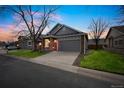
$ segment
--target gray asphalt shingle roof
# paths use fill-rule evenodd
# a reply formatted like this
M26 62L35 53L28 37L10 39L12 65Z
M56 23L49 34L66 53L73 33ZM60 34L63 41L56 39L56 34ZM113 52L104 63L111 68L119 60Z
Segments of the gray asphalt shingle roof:
M116 29L121 32L124 33L124 25L120 26L115 26L110 28L112 28Z

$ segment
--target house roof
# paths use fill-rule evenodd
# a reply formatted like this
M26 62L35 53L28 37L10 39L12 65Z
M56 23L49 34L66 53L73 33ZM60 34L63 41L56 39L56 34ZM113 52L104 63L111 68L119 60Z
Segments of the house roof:
M121 32L124 33L124 25L120 26L115 26L110 28L112 28L116 29Z
M123 34L124 34L124 25L120 25L122 26L114 26L110 28L108 33L106 37L106 40L107 38L110 33L112 29L115 29Z
M24 36L19 36L18 39L28 39L28 37Z
M57 23L50 31L50 32L47 33L47 35L56 35L56 33L57 33L64 27L69 28L67 29L72 29L70 30L76 33L74 34L87 34L83 32L73 28L64 24Z
M57 23L46 35L42 35L39 39L38 41L40 41L41 38L47 38L51 37L55 38L62 37L74 36L85 35L88 41L88 37L87 33L85 33L81 31L75 29L71 27L64 24ZM72 29L70 30L75 33L72 34L66 34L57 36L56 34L60 31L63 27L65 27L69 29ZM22 39L20 38L24 39L28 39L30 38L23 36L21 36L17 39Z

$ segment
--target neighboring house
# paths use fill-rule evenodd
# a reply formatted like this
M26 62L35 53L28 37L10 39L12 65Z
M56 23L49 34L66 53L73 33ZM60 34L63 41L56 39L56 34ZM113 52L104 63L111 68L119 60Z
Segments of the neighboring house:
M5 47L6 43L2 41L0 41L0 47Z
M111 27L106 37L106 41L105 39L107 46L107 48L113 51L124 54L124 26L113 26L115 27Z
M18 39L18 43L20 48L27 49L32 49L32 41L30 40L31 39L25 36L19 36Z
M51 50L62 51L70 51L83 53L87 51L86 50L88 47L87 43L88 39L88 37L86 33L76 30L68 26L61 24L58 23L50 32L43 36L41 41L39 41L39 46L42 46L38 48L42 49L49 50L53 51ZM24 41L22 42L28 42L26 41L22 40ZM24 47L26 46L24 45L23 45ZM27 45L26 48L28 47Z
M96 45L94 40L93 39L89 39L88 42L88 49L96 49ZM106 44L105 39L100 39L98 45L98 46L101 50L105 45L106 47Z

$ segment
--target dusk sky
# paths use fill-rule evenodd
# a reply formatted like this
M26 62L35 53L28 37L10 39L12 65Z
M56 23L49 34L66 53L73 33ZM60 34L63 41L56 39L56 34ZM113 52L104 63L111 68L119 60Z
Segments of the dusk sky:
M92 6L82 6L76 5L78 6L67 5L69 6L62 6L56 11L56 15L54 19L55 23L51 24L50 28L48 30L47 28L47 33L56 23L60 22L59 23L65 24L74 28L80 30L84 32L88 32L88 27L93 17L94 18L102 18L106 20L112 25L118 25L117 22L116 18L118 17L118 10L119 6L94 6L96 5ZM13 22L15 19L11 14L7 13L6 12L6 16L3 17L2 15L0 18L0 38L1 42L3 40L10 40L14 37L12 37L12 32L15 27L13 26ZM45 31L44 33L46 33Z

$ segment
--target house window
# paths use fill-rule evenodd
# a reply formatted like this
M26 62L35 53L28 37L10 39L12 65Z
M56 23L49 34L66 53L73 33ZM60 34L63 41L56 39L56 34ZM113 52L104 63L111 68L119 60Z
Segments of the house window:
M119 41L115 41L115 45L122 45L123 44L123 40L117 40Z
M119 40L119 44L120 46L123 42L123 40Z
M28 41L28 46L31 46L32 45L31 41Z

